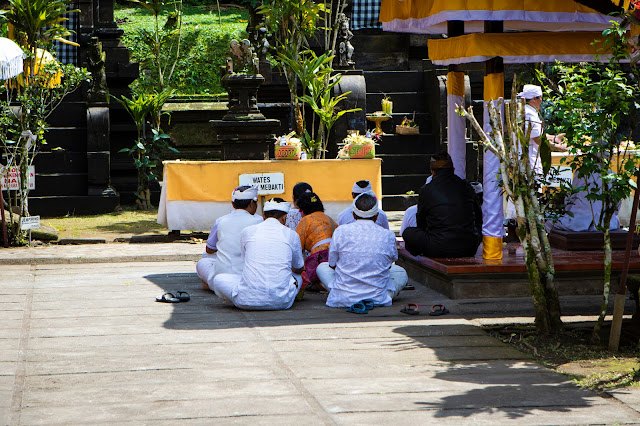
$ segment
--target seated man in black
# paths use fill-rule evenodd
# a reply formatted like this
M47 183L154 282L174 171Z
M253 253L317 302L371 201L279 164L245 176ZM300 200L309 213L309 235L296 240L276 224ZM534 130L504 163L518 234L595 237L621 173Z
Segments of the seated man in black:
M414 256L421 255L429 257L461 257L474 256L482 239L482 213L474 191L469 183L455 175L452 160L447 152L441 152L431 158L431 172L433 177L430 183L423 185L419 192L418 208L416 217L417 227L407 227L402 235L407 250Z

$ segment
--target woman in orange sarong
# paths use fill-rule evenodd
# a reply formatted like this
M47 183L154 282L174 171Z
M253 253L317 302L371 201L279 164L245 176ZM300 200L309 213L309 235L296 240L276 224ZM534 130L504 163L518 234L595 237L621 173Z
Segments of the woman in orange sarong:
M303 251L310 252L305 261L305 271L303 274L303 282L300 293L302 294L307 285L313 284L316 289L322 289L321 285L316 273L316 269L319 264L328 261L328 251L333 233L337 226L336 222L324 213L324 208L322 202L317 194L312 192L302 194L298 200L297 204L302 214L302 218L296 230L300 238Z

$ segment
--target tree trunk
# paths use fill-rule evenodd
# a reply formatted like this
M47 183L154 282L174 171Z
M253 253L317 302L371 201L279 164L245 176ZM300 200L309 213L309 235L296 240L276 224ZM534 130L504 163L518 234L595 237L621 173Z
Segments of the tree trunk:
M593 331L591 338L591 344L600 344L601 341L600 336L600 331L606 315L611 285L611 271L612 261L611 257L612 253L610 234L609 227L610 223L606 223L606 227L604 231L604 281L603 296L599 316Z

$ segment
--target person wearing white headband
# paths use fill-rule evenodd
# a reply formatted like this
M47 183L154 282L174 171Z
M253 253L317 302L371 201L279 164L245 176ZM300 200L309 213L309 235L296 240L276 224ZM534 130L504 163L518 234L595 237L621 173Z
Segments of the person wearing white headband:
M321 282L330 291L326 304L331 307L349 307L364 300L370 300L376 306L390 306L393 299L408 282L408 276L404 269L394 264L398 257L395 234L391 231L378 226L375 222L379 215L378 200L373 192L365 192L357 196L351 207L353 222L340 226L334 231L329 250L328 262L318 265L316 272Z
M279 198L275 198L265 203L263 210L264 222L246 228L240 233L241 253L244 260L244 267L241 274L219 274L214 278L213 287L215 294L232 303L239 308L249 310L276 310L287 309L291 307L299 290L302 279L301 275L304 265L299 235L284 224L291 204Z
M372 186L370 181L366 180L361 180L354 183L352 189L352 198L354 199L360 194L372 191ZM337 221L339 226L354 222L352 207L351 205L338 214ZM375 223L384 228L389 229L388 219L385 213L380 208L378 211L378 216Z
M525 132L531 128L529 148L529 159L531 167L537 175L542 175L543 169L539 155L539 150L541 141L540 138L543 132L542 121L539 116L539 112L542 102L542 91L541 87L536 85L526 84L523 88L522 92L518 93L518 96L526 100L525 111ZM565 134L563 133L556 135L547 134L546 137L552 150L561 151L566 151L567 147L563 142Z
M213 278L220 273L241 273L244 265L241 255L240 244L240 233L244 228L262 222L262 218L255 215L257 208L258 186L239 186L232 191L231 198L234 211L217 219L211 229L202 258L196 265L196 271L201 280L204 289L213 289Z

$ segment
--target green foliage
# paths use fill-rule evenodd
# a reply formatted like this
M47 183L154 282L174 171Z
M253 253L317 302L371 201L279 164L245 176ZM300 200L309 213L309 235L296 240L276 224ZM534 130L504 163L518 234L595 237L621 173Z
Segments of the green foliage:
M208 94L217 95L225 92L220 83L220 67L225 65L230 41L234 38L239 39L243 38L247 19L247 11L239 9L223 9L221 13L222 25L218 24L218 15L202 8L184 5L182 11L183 17L180 54L171 81L167 87L175 90L178 95ZM156 65L148 59L151 55L150 45L145 41L145 34L154 31L154 16L144 8L118 7L115 12L120 27L125 31L123 42L132 50L132 60L140 62L142 75L131 87L138 92L153 91L156 86L152 76L157 74Z
M592 218L596 228L604 233L604 290L598 321L593 331L592 342L599 343L599 333L606 314L611 283L611 245L609 231L611 220L621 201L629 197L635 186L633 179L639 158L637 152L628 148L632 133L640 122L640 104L636 101L640 96L638 84L638 70L634 68L628 73L620 66L620 61L629 57L627 46L626 30L614 21L612 26L603 32L604 41L596 41L593 45L600 45L602 54L606 53L611 55L609 62L603 65L588 63L575 66L556 64L555 71L560 78L553 89L547 89L553 100L551 115L556 125L561 127L567 134L569 149L574 158L570 165L576 175L590 183L581 189L587 192L586 199L592 202L600 202L602 206L599 216ZM602 175L601 185L591 176Z
M138 137L131 148L124 148L119 151L130 154L137 171L138 179L136 195L139 207L145 210L152 208L149 187L150 182L157 181L160 177L154 172L161 161L161 153L166 150L179 152L169 145L170 136L162 131L159 124L161 116L162 107L168 98L172 95L172 91L165 91L158 94L139 94L129 98L123 95L121 99L113 98L122 105L131 116L137 128ZM146 136L146 126L148 117L152 122L152 135Z

